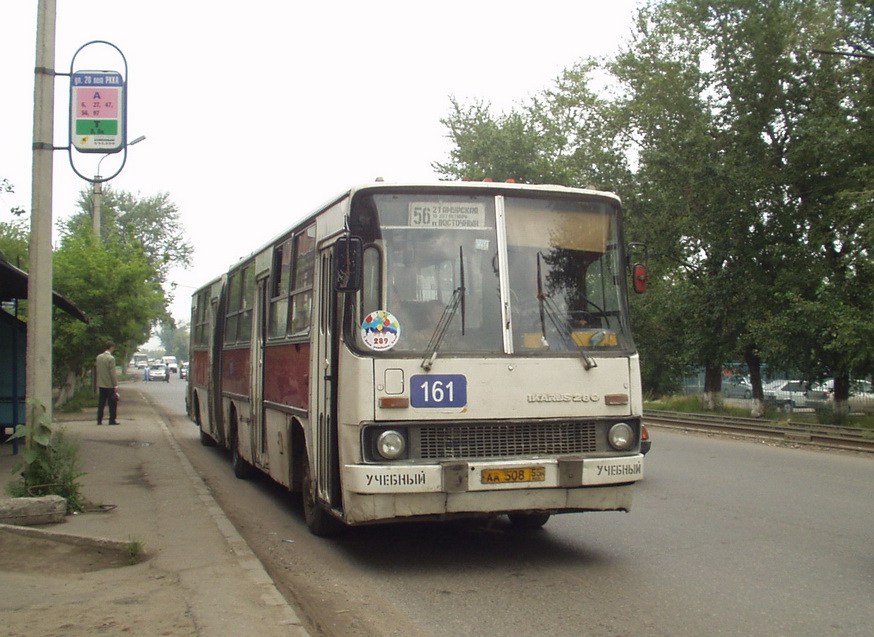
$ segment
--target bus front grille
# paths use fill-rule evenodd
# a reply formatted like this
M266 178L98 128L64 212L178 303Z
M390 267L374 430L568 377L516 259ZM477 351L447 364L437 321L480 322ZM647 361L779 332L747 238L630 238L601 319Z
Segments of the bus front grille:
M438 426L424 426L419 429L419 450L421 459L453 459L575 454L596 451L596 424L591 422L538 422L534 423L514 423Z

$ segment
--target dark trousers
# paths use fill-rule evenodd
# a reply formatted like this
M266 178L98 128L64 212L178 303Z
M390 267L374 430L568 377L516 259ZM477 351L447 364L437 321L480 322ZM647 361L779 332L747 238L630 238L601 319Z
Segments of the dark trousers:
M101 387L99 390L97 420L97 424L102 424L105 406L108 404L109 408L109 422L116 422L117 410L117 402L115 398L115 388L105 388Z

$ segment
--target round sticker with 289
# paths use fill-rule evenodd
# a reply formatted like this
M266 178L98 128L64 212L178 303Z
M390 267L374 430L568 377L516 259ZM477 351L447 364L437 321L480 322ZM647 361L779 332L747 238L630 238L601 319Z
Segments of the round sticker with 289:
M379 351L390 350L396 345L400 336L400 325L396 317L389 312L380 310L369 313L364 319L361 326L363 342L372 350Z

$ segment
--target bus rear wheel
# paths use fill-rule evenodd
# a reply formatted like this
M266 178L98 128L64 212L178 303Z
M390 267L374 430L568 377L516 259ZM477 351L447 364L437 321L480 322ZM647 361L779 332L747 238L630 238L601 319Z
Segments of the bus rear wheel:
M328 537L338 534L343 527L342 523L327 512L320 504L317 497L316 480L313 474L310 462L304 453L302 461L303 465L303 475L301 488L303 513L308 528L312 534L321 537Z
M551 517L551 513L513 513L507 515L513 527L522 530L536 530L542 528Z

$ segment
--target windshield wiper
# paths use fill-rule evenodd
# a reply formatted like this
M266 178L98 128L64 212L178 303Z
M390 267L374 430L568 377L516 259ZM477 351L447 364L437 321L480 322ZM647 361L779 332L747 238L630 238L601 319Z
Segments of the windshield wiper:
M461 335L464 336L465 332L465 275L463 255L463 248L459 245L460 275L460 286L455 289L442 314L427 346L426 353L421 365L426 371L430 370L446 332L459 307L461 308Z
M580 354L585 369L589 370L598 366L596 361L588 355L583 347L577 346L571 331L565 322L561 320L561 314L550 297L543 290L541 267L541 253L538 251L536 272L537 276L537 297L539 305L542 336L542 341L545 346L549 347L546 331L546 325L545 318L548 317L565 346L569 350L577 349Z

